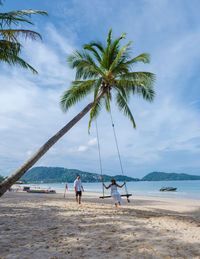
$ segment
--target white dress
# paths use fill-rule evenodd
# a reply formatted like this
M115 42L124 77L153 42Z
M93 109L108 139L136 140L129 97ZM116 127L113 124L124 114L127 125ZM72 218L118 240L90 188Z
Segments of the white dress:
M122 202L121 197L118 191L117 190L117 186L115 185L111 185L111 195L115 203L121 202L120 203Z

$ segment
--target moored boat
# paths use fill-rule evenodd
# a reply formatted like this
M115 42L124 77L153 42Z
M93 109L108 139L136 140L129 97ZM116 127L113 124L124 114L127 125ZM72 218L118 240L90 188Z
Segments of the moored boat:
M163 187L159 190L162 191L176 191L178 189L175 187Z
M37 189L39 190L35 189L30 189L26 191L29 193L46 193L44 194L48 193L46 194L53 194L57 192L54 190L45 190Z

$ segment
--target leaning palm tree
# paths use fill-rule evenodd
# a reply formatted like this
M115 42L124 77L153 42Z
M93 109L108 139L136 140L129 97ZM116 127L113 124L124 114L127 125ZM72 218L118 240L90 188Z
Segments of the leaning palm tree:
M82 118L90 111L89 130L92 120L97 117L102 106L104 104L107 110L110 111L110 103L114 94L118 108L128 116L131 121L134 128L136 127L135 121L128 104L131 94L138 94L148 101L153 101L154 95L153 84L155 80L155 75L149 72L133 72L134 65L139 62L149 63L150 59L147 53L142 54L134 58L131 58L130 46L131 42L128 43L120 48L120 41L125 38L125 34L123 34L118 38L113 41L111 37L112 35L112 30L110 30L107 39L107 43L105 47L100 43L96 42L92 42L83 46L83 50L74 52L68 59L68 61L71 67L76 70L76 81L72 82L70 89L65 92L62 97L61 102L62 109L66 112L69 108L77 103L89 94L93 92L93 99L83 110L68 123L56 134L50 139L27 161L14 173L3 182L0 185L0 196L13 184L24 175L24 173L34 165L48 150Z
M29 24L34 25L30 20L31 16L34 14L48 15L45 11L37 10L22 10L18 11L14 11L5 13L0 13L0 61L8 63L10 65L18 65L26 69L30 69L34 73L38 73L33 67L20 57L20 54L22 49L22 45L19 40L23 37L25 38L30 38L34 40L38 39L42 39L41 35L35 31L24 29L18 29L18 26L22 24Z

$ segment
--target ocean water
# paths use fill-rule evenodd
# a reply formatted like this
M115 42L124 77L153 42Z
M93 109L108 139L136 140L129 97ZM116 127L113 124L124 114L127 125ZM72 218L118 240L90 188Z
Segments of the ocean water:
M133 182L127 182L127 184L128 192L133 194L135 196L145 196L170 197L183 198L200 199L200 180L197 180L193 181L189 180L187 181L155 181L147 182L149 181ZM46 183L48 184L42 183L44 184L27 184L26 186L36 187L45 188L43 189L49 188L54 189L60 192L64 192L65 188L65 183ZM102 184L100 183L83 183L83 186L85 190L85 192L91 192L102 193ZM178 191L172 192L160 192L159 189L163 187L176 187ZM73 191L74 190L73 183L68 183L68 189ZM124 186L123 188L119 190L121 194L125 194L125 191ZM109 190L105 190L105 194L109 194L110 192ZM123 184L120 181L119 184ZM107 185L110 183L104 183Z

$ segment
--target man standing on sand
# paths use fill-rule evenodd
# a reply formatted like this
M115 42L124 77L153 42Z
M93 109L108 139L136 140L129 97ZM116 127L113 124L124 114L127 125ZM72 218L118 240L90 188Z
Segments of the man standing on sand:
M74 186L76 199L77 203L81 204L81 201L82 191L84 191L81 180L80 179L80 175L77 175L77 178L74 182Z

